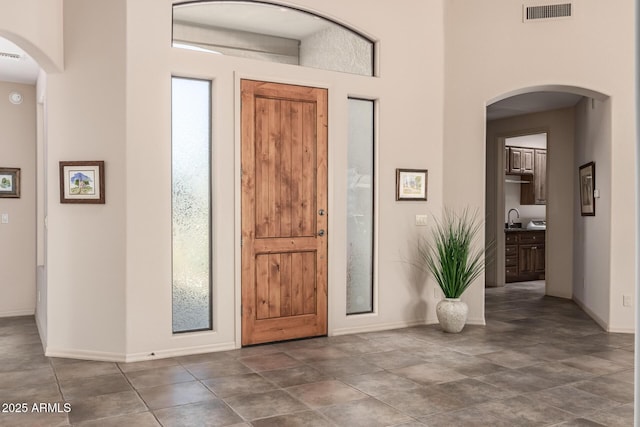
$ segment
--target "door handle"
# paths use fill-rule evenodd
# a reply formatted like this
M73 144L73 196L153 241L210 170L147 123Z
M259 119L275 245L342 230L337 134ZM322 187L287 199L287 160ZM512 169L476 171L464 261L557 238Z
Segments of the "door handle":
M325 232L325 231L326 230L322 229L318 231L318 236L322 237L323 235L324 237Z
M324 209L320 209L318 212L318 213L320 216L324 216L325 215L325 211Z

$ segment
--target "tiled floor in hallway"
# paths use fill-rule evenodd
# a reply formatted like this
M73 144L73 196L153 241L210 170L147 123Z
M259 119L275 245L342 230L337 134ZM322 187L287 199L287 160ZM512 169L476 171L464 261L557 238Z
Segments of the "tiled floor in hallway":
M28 403L29 414L0 412L0 426L15 426L335 426L620 426L633 426L633 335L605 333L571 301L544 297L540 283L524 283L487 291L487 326L467 326L461 334L444 334L437 325L260 346L232 351L125 364L58 359L43 356L33 317L0 319L0 402ZM31 412L33 403L42 403L70 403L71 413Z

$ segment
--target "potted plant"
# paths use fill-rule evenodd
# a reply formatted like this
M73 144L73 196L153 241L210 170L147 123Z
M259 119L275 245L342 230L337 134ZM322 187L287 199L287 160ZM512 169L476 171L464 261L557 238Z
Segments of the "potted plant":
M457 333L463 330L466 321L469 307L460 298L463 293L484 270L485 247L475 242L483 224L478 218L477 211L470 211L468 207L459 213L445 207L441 221L436 219L431 239L423 238L418 242L418 255L420 264L431 273L443 292L445 299L438 302L436 309L437 318L444 332Z

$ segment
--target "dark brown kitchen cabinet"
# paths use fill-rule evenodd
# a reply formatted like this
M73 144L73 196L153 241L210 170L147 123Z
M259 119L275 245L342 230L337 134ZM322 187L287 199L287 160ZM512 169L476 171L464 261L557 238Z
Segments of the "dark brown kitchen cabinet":
M510 170L510 148L507 146L505 146L504 149L504 169L505 174L509 174Z
M513 147L509 146L509 173L514 174L534 174L534 149L518 147Z
M545 275L545 231L526 231L507 231L505 235L505 282L509 283L513 282L544 279Z
M547 154L546 150L542 150L536 149L534 153L534 201L536 205L546 205L546 170Z
M518 245L508 244L505 247L505 278L506 282L510 282L517 281L518 273ZM511 233L507 235L508 237Z
M544 274L545 268L545 261L544 257L545 253L545 244L523 244L518 247L519 250L518 257L519 262L518 267L518 276L526 276Z
M547 192L546 181L546 163L547 151L543 149L528 149L516 147L509 147L510 153L514 151L520 151L529 150L532 154L533 167L525 173L520 173L522 183L520 186L520 205L545 205ZM524 154L519 155L523 158ZM525 163L521 161L522 165ZM528 163L525 165L528 167ZM527 154L527 159L529 158Z

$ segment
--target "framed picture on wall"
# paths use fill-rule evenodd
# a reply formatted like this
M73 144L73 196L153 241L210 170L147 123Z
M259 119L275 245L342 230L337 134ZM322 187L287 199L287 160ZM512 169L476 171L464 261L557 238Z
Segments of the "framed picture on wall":
M60 203L105 204L105 196L104 161L62 161L59 163L60 175Z
M427 201L427 186L428 170L424 169L396 169L396 201Z
M0 167L0 198L20 198L20 168L8 168Z
M579 167L579 182L580 196L581 216L595 216L595 199L594 195L595 183L595 162L590 162Z

